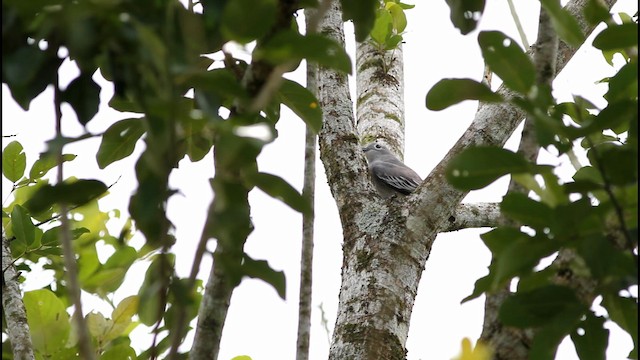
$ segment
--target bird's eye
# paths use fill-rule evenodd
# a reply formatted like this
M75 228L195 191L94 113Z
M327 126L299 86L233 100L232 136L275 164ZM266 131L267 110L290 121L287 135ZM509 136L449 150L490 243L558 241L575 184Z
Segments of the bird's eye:
M380 144L375 144L375 148L379 150L380 149L382 149L382 145Z

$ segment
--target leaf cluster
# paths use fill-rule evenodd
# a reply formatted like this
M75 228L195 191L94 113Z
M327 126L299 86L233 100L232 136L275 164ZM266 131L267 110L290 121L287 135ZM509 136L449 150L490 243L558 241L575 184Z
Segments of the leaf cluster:
M604 359L608 341L608 331L603 325L606 320L614 321L632 337L635 346L628 357L638 359L637 298L629 295L629 289L638 284L638 237L637 208L638 160L637 23L621 13L622 23L618 23L597 1L591 1L585 15L593 24L604 22L609 26L595 37L592 45L602 51L604 60L610 63L613 54L620 54L626 63L611 77L601 81L610 87L604 97L608 105L601 109L577 95L572 102L556 103L550 88L536 84L534 64L514 40L500 32L486 31L478 33L478 42L487 66L517 95L507 100L485 85L470 79L443 79L427 93L426 104L430 110L441 110L465 100L512 104L523 109L534 122L536 140L540 146L573 156L574 151L586 151L588 164L577 167L572 180L564 183L555 173L555 167L531 163L520 154L496 147L476 147L465 150L450 162L447 172L448 181L457 188L467 191L483 188L503 176L509 175L527 190L535 193L534 198L518 193L508 193L501 202L501 212L511 220L513 225L499 227L483 235L482 239L493 255L488 275L478 280L473 293L463 301L502 289L517 279L517 291L504 302L498 315L505 325L536 330L530 354L532 359L552 359L561 340L569 334L580 357L586 359ZM566 43L577 46L585 39L574 19L554 1L542 1L558 35ZM482 11L485 2L449 1L455 25L465 34L476 28L477 18L466 15ZM569 285L576 281L585 281L593 285L593 293L579 293ZM600 298L608 316L598 316L590 309L595 298ZM541 260L556 255L565 260L541 267Z

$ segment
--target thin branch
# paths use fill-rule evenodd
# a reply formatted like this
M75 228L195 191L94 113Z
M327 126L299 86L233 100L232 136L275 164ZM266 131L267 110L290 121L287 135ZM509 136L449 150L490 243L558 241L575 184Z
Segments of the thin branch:
M314 239L314 211L315 185L316 135L311 128L307 125L305 130L304 175L302 195L309 203L312 211L303 214L300 281L296 356L296 360L307 360L309 356L309 345L311 322L312 288L312 275ZM317 94L317 65L307 62L307 87L312 93ZM313 26L312 21L318 17L314 15L315 10L305 9L305 16L308 33L316 31L317 23ZM323 1L323 6L329 1Z
M13 265L13 260L10 250L9 240L3 234L2 241L2 264L9 264L3 268L2 299L3 314L7 327L8 338L11 344L14 359L19 359L30 360L35 358L30 333L25 307L22 299L19 282L18 283L19 274Z
M518 15L517 14L515 7L513 4L513 0L507 0L511 14L516 26L522 42L525 49L528 49L530 46L527 39L526 35L524 31Z
M60 233L66 271L65 272L68 283L69 295L74 305L75 310L73 316L76 326L80 357L87 360L91 360L95 359L95 354L88 327L83 315L81 296L81 291L78 279L78 273L74 249L71 240L71 233L68 218L68 209L66 203L60 203ZM54 97L56 124L56 137L62 137L61 124L62 115L61 112L61 92L59 86L59 78L56 71L54 86ZM57 170L57 184L63 184L63 158L62 147L61 145L57 154L58 159Z
M493 227L501 226L511 224L511 221L501 213L499 203L473 203L469 204L460 204L455 210L454 214L448 218L446 225L442 230L442 232L449 232L472 228Z

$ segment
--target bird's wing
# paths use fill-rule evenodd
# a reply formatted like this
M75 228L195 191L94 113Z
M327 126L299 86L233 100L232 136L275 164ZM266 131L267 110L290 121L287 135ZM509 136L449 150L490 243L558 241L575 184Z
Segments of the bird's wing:
M401 165L385 162L376 162L371 168L373 175L377 177L378 179L391 188L403 194L407 195L415 190L422 181L419 175L409 168L402 164Z

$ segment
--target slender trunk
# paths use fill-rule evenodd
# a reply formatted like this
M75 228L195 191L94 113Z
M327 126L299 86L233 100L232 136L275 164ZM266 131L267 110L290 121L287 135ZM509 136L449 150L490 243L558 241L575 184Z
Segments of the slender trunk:
M296 357L297 360L307 360L309 357L309 348L311 321L312 291L312 279L314 236L314 218L315 220L314 210L316 143L316 135L307 125L305 133L304 177L302 195L311 204L311 212L303 214L302 229L301 267L300 280L298 322L298 327ZM317 87L316 78L317 66L307 63L307 88L314 92ZM308 26L311 15L311 11L305 9L305 16Z
M2 300L3 314L7 327L7 334L10 341L14 359L19 360L30 360L35 358L31 338L26 312L19 285L18 279L19 275L13 264L13 260L10 250L9 241L3 234L2 241L2 269L3 273L2 284Z

